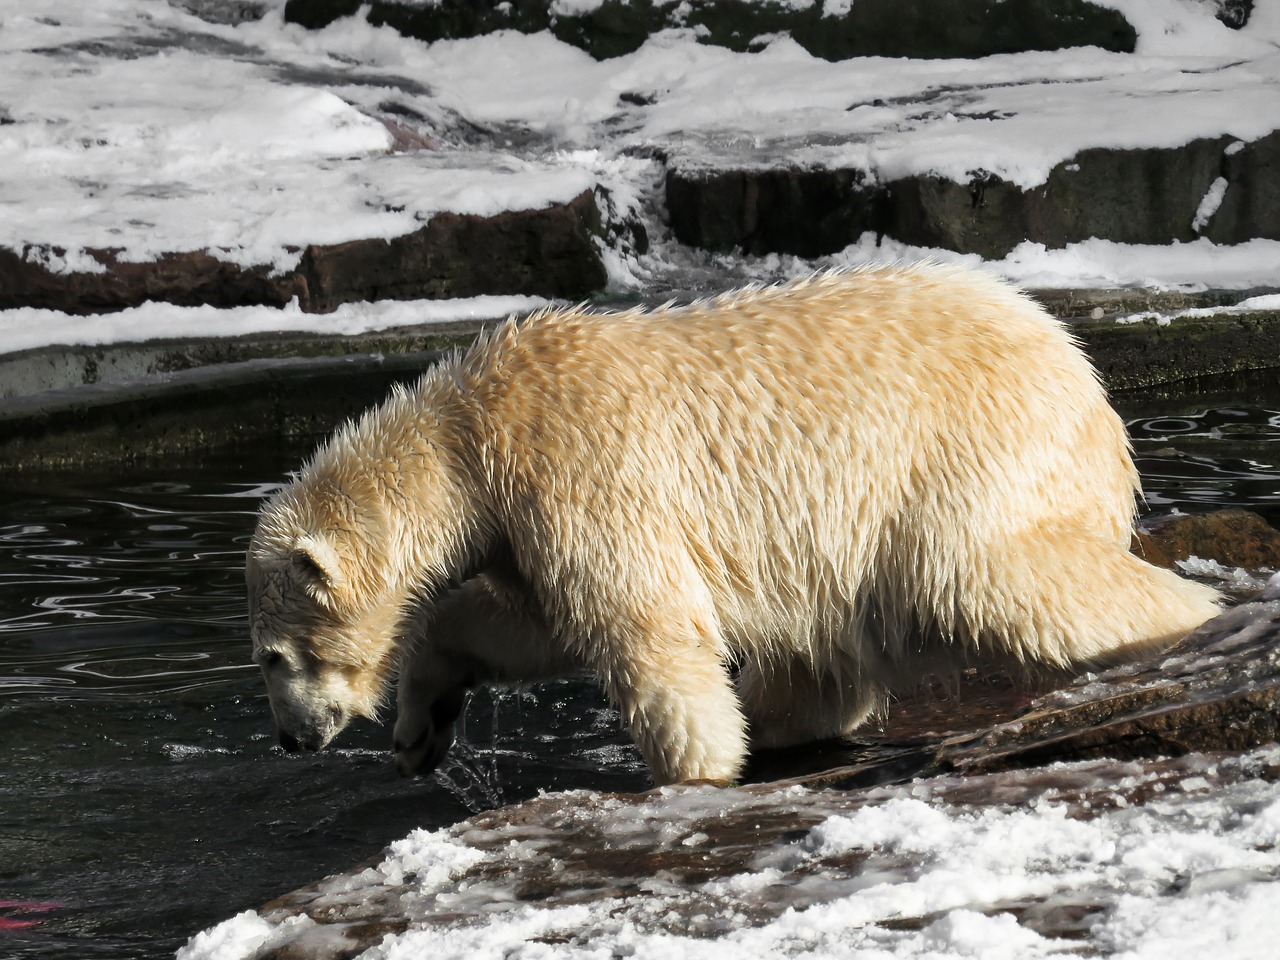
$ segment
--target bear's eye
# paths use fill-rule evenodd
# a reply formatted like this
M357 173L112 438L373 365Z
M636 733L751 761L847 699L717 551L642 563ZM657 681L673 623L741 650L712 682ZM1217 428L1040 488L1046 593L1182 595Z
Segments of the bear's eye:
M279 666L283 661L283 656L279 651L273 650L261 650L255 652L254 659L262 668L270 669Z

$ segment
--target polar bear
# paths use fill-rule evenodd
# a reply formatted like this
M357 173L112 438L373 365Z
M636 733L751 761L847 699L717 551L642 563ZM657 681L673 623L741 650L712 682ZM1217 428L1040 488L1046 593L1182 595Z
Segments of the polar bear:
M748 749L847 734L876 710L886 693L969 662L1059 670L1129 657L1179 638L1216 613L1216 594L1128 553L1137 486L1126 435L1091 366L1068 332L1023 294L985 273L929 263L823 273L772 287L754 287L686 305L602 315L582 309L550 309L523 321L508 321L335 435L263 509L246 558L252 638L284 747L320 749L355 715L374 715L392 675L410 611L481 572L496 580L569 660L587 664L621 712L656 782L735 779Z

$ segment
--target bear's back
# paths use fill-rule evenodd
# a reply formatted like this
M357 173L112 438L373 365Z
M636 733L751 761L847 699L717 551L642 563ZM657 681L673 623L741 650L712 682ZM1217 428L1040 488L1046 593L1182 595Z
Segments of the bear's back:
M906 457L902 469L924 470L929 464L910 459L937 442L952 443L948 456L960 461L1000 453L1000 441L1015 447L1045 432L1070 432L1080 420L1113 419L1093 369L1065 329L1019 292L985 274L949 266L926 264L821 274L776 287L754 288L679 307L598 315L579 310L551 311L500 328L464 358L465 386L504 448L536 450L553 462L567 456L606 457L643 447L642 473L675 454L684 459L709 451L728 470L730 458L762 456L765 450L797 462L846 455L860 458Z
M472 402L490 490L513 528L506 535L518 544L555 544L558 563L616 566L630 549L648 556L684 557L709 588L727 629L776 616L778 631L807 632L800 619L834 603L814 600L826 591L872 580L890 552L928 551L939 569L965 563L964 555L1058 512L1120 539L1132 518L1134 475L1124 434L1088 362L1062 326L1013 289L988 276L953 267L926 265L825 274L776 287L747 290L680 307L606 315L556 310L500 328L461 360L461 383ZM569 560L563 547L583 553Z

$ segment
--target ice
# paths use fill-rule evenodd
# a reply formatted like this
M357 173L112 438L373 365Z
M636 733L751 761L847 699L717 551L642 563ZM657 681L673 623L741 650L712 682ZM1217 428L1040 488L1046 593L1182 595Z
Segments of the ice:
M1266 586L1266 581L1255 576L1243 568L1226 566L1214 560L1193 556L1183 560L1176 561L1178 568L1185 574L1210 581L1224 589L1239 592L1261 590Z

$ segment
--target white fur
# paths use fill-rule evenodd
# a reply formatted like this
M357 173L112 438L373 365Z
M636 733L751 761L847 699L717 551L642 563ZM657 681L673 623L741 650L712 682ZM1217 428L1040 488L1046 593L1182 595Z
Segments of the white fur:
M1090 366L1067 332L1023 295L983 273L929 264L825 274L773 288L753 288L684 307L602 317L571 309L507 324L336 436L264 512L249 555L250 595L272 600L252 621L259 656L308 657L329 712L371 712L387 678L409 606L478 571L492 571L569 661L589 665L622 712L657 781L735 778L749 742L778 745L848 732L879 706L886 691L916 683L923 674L972 661L1060 669L1130 656L1177 639L1215 613L1215 594L1128 554L1137 479L1124 432ZM306 747L333 733L267 673L275 713ZM325 577L326 564L289 561L306 538L319 538L339 560L341 575ZM323 678L337 669L352 692L341 704Z

